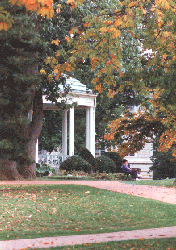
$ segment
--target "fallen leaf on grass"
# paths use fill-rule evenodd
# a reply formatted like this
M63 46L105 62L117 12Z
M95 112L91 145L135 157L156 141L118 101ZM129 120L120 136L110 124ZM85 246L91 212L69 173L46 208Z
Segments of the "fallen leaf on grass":
M21 250L26 250L31 248L29 247L20 249ZM35 250L34 248L33 250Z

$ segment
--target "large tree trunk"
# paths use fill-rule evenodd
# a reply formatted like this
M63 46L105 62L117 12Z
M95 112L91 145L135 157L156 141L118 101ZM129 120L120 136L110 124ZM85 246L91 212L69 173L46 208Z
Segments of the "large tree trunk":
M25 178L32 178L32 179L36 178L36 145L37 139L38 139L42 128L43 116L43 109L42 92L41 90L37 90L35 93L33 104L33 113L32 120L28 129L28 136L29 140L27 152L27 156L30 160L31 161L30 163L27 161L20 165L19 166L19 173Z
M25 137L30 140L27 146L26 154L26 158L27 160L18 161L16 162L11 160L1 159L0 162L0 180L22 180L23 178L28 179L32 179L36 178L36 143L39 136L42 128L43 114L43 110L42 91L40 90L36 90L34 95L33 102L33 115L32 120L29 126L25 127L23 132ZM18 163L18 168L17 166Z
M23 180L23 178L19 173L16 167L16 162L10 160L4 159L0 159L0 180Z
M36 140L30 140L30 142L28 144L28 150L27 155L29 158L31 162L29 163L28 161L24 161L23 164L19 164L18 167L20 175L24 177L23 178L27 179L31 178L29 179L35 179L36 177L36 161L35 163L36 159Z

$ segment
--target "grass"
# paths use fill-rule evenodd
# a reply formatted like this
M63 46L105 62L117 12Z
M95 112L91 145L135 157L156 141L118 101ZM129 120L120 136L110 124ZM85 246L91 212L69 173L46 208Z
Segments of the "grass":
M157 227L176 226L176 205L164 203L157 201L113 192L105 190L100 190L86 186L72 185L59 185L25 186L20 186L0 186L0 240L6 240L22 238L32 238L52 236L79 234L90 234L109 232L150 228Z
M61 170L59 175L52 176L48 177L41 177L36 179L41 180L45 180L49 181L60 180L88 180L92 181L103 180L107 180L118 181L116 180L123 181L125 184L142 185L163 186L166 187L176 187L176 186L173 185L175 179L174 178L172 179L154 180L145 180L135 181L129 180L127 181L123 180L124 179L124 174L122 173L113 173L115 174L110 173L108 174L104 173L100 173L86 174L88 173L74 171L68 176L66 171Z
M141 185L148 185L157 186L172 187L176 187L176 186L173 185L175 179L173 179L175 178L171 179L155 180L148 180L132 181L124 181L122 182L126 184Z
M61 170L59 175L55 175L46 177L38 178L41 180L89 180L93 181L102 180L122 180L124 176L124 174L122 173L108 173L110 174L104 173L93 173L89 174L82 171L72 171L71 174L67 174Z
M82 250L94 249L98 250L107 249L112 250L116 249L135 250L175 250L176 248L176 238L166 238L162 239L156 239L138 240L118 241L113 242L99 243L77 245L71 246L64 246L51 248L47 248L49 250L65 250L69 249L72 250L77 249ZM40 248L40 250L45 250L46 248Z

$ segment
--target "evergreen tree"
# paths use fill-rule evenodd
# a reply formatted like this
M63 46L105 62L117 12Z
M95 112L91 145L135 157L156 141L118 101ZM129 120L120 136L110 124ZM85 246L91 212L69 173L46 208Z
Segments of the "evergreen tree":
M0 32L0 55L1 59L0 66L0 92L1 90L0 108L0 177L6 179L17 179L21 176L25 178L31 178L36 176L35 165L35 148L34 146L39 135L42 123L42 93L39 88L40 84L40 79L38 76L38 66L39 60L38 53L45 49L37 32L38 28L38 20L35 14L28 15L24 6L10 6L10 3L7 3L6 7L13 18L15 24L9 30ZM28 118L29 111L33 108L33 117L31 123Z

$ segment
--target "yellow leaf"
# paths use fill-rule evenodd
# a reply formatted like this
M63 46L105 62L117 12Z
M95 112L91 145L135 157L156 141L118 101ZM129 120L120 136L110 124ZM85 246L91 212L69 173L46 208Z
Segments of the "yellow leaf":
M111 25L113 22L111 20L107 20L103 22L107 25Z
M102 29L101 27L99 31L102 33L103 33L107 32L107 28L106 27L102 27Z
M42 74L46 74L46 71L43 69L41 69L40 72Z
M70 38L69 37L65 37L65 40L69 43L70 42Z
M116 30L113 35L112 37L115 38L120 37L121 33L119 30Z
M75 1L73 0L68 0L67 3L68 4L74 5Z
M108 29L108 32L113 32L117 31L115 27L112 27Z
M49 84L50 83L52 83L53 79L53 74L50 74L48 77Z
M117 19L117 21L115 23L116 26L120 26L122 23L123 22L119 19Z
M57 40L54 40L50 43L53 44L54 44L58 46L60 41L58 40L60 39L55 39Z
M72 70L72 68L71 64L67 64L65 70L69 72L73 71Z
M0 22L0 30L4 30L7 31L8 29L7 23L5 22Z
M54 69L53 73L54 72L56 74L58 74L58 69Z
M165 8L168 9L170 8L170 6L167 0L165 3Z
M56 53L57 58L58 57L60 56L60 52L58 50Z
M58 4L57 7L56 12L59 13L60 13L61 9L60 11L61 7L61 4Z

